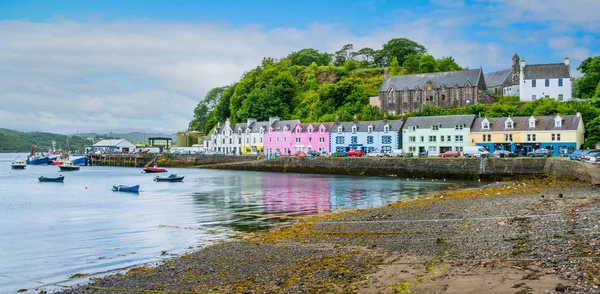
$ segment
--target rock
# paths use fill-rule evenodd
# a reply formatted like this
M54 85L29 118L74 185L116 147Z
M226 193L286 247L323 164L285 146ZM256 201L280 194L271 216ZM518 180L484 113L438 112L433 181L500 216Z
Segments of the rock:
M563 194L561 193L559 193L558 196L559 198L563 198Z
M565 292L565 290L566 290L564 285L562 283L558 283L555 288L555 291L560 292Z
M545 195L541 195L541 198L545 198Z

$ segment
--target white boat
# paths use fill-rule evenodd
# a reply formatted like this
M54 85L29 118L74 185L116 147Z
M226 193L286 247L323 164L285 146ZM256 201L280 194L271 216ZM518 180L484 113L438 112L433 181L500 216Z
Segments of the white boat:
M68 161L63 162L63 164L59 166L60 170L63 171L78 171L80 168L81 167L77 165L72 162L73 161L68 160Z
M26 165L25 161L21 159L15 159L11 164L11 168L14 169L25 169Z

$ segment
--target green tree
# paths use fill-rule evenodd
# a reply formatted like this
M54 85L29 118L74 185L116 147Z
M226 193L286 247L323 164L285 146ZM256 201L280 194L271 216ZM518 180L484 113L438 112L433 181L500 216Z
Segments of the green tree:
M584 147L585 149L595 148L595 144L599 142L600 142L600 117L596 117L596 118L586 124L586 131L588 135L587 139L585 140Z
M416 54L425 54L426 52L425 47L411 40L404 38L396 38L391 40L384 44L381 50L377 51L375 63L379 65L388 65L395 56L399 64L403 64L406 58L411 55Z
M194 112L194 117L190 123L189 124L189 129L194 130L201 131L205 131L205 126L206 122L210 119L210 114L209 107L203 102L201 102L195 107Z
M594 57L590 57L582 61L581 65L577 68L583 75L583 76L574 80L574 96L578 98L590 98L595 97L600 98L600 56L596 56Z
M419 65L422 54L414 54L413 55L409 55L405 60L403 64L403 66L408 72L409 73L413 74L415 73L419 73Z
M345 45L339 50L334 54L334 60L333 64L336 66L341 66L345 63L344 62L350 59L351 59L353 48L353 44L349 44Z
M439 72L439 68L437 67L437 63L435 59L432 55L424 54L420 56L419 63L419 68L418 72L421 73L426 73Z
M324 52L322 53L317 50L311 48L308 48L289 54L287 58L291 61L293 65L309 66L313 61L318 65L327 65L331 62L332 54Z
M463 68L458 65L455 61L452 56L448 56L450 57L443 57L439 59L436 60L437 64L437 66L441 72L454 71L463 70Z
M373 63L375 57L377 52L373 49L368 47L366 47L354 52L351 53L351 56L359 61L364 61L365 63L363 64L369 65Z

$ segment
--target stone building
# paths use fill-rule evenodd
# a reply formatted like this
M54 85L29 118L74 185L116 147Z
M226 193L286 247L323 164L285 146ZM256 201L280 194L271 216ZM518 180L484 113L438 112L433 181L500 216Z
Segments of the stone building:
M447 72L428 73L397 76L388 76L388 72L386 68L384 80L379 90L380 110L385 113L389 112L397 114L422 110L424 106L428 105L446 108L463 106L478 103L487 103L491 102L489 96L483 92L487 89L485 80L482 69L466 70Z

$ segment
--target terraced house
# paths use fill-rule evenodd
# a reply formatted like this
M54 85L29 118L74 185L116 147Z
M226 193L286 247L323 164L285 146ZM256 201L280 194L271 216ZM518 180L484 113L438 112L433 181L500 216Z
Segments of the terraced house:
M293 128L300 124L300 120L288 120L282 121L277 117L270 117L268 130L264 134L264 149L267 154L289 155L293 155L295 141L291 135Z
M236 124L236 128L238 135L241 140L242 147L242 154L256 154L264 152L264 134L268 127L268 122L259 122L255 119L247 119L247 122L244 124Z
M405 152L415 154L426 154L429 156L435 156L446 151L456 151L463 152L463 147L469 145L469 137L471 127L475 119L475 115L455 115L453 116L410 117L407 121L402 129L402 140Z
M395 76L386 76L379 90L379 94L380 110L384 113L405 114L403 113L422 110L425 105L447 108L474 104L477 103L487 103L491 102L490 97L483 92L487 89L482 69L475 69L473 70L467 70L447 72L430 73Z
M333 123L308 123L302 124L298 123L293 129L291 135L293 142L293 152L302 152L317 151L320 153L329 153L330 143L329 129Z
M584 140L584 126L580 112L575 115L569 115L518 117L490 118L479 118L475 120L472 127L470 137L470 144L473 146L483 146L491 152L499 149L514 152L520 155L524 155L533 150L543 148L552 150L552 156L558 156L562 153L570 153L582 147Z
M365 152L378 151L389 151L402 148L401 143L400 131L403 124L403 120L388 120L386 119L378 121L358 121L355 115L353 122L340 122L336 119L335 123L332 124L330 131L331 152L337 152L353 150L361 150Z
M219 152L225 154L241 154L241 149L242 145L241 140L241 135L235 131L235 125L230 122L228 117L224 124L219 123L211 135L212 144L210 144L213 152Z

